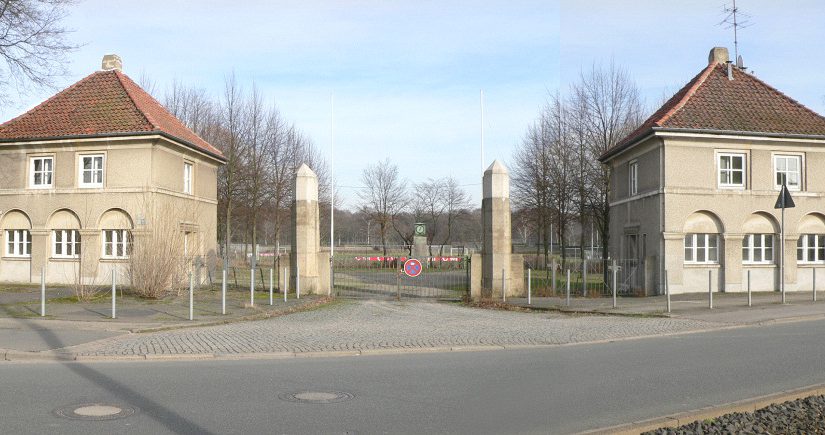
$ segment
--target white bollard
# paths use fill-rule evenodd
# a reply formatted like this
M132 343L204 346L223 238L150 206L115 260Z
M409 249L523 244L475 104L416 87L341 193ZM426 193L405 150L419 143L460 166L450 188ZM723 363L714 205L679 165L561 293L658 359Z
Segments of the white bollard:
M116 269L113 269L112 272L112 309L111 307L112 315L112 319L116 319Z
M527 272L528 294L528 305L531 305L531 270L528 266Z
M41 268L41 317L45 317L45 269Z
M566 305L570 307L570 269L567 269L566 293Z
M273 304L273 278L274 274L273 269L270 269L269 290L269 305L272 306Z
M221 298L222 296L222 314L225 315L226 313L226 283L227 273L225 267L222 271L222 285L221 289L222 293Z
M254 268L250 270L250 279L251 277L250 284L250 306L254 307L254 293L255 279L255 275L254 277L255 272Z
M191 270L189 273L189 321L193 320L193 287L194 289L193 280L193 275Z
M667 312L670 313L671 311L671 297L669 289L668 275L667 270L664 271L665 279L665 288L667 303Z
M708 293L709 309L713 309L713 305L712 286L712 270L708 270Z

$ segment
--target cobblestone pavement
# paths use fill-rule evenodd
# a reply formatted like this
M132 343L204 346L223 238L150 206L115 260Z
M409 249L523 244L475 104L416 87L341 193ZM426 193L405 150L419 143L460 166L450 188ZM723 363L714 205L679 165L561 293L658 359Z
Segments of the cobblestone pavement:
M114 337L65 349L77 355L90 356L241 354L279 352L313 352L416 348L422 349L443 347L563 344L665 334L715 328L720 324L687 319L596 316L571 316L555 313L530 313L467 308L456 304L430 303L404 303L384 301L343 301L320 309L266 320Z

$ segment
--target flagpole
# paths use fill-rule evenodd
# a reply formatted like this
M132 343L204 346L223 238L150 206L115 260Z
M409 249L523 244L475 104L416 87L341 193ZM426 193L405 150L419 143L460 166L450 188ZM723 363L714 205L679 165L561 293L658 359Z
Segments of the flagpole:
M480 92L480 126L481 148L481 163L482 177L485 170L484 147L484 101L483 88Z
M334 91L331 95L331 126L330 124L331 132L331 161L330 165L331 171L331 192L330 203L331 207L330 212L330 261L334 256Z

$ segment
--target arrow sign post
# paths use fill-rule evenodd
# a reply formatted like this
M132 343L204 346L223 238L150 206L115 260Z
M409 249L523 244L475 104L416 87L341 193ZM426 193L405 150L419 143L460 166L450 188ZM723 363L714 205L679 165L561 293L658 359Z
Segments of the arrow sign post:
M781 209L781 221L780 236L781 240L780 247L780 286L782 305L786 303L784 270L785 250L784 223L785 208L794 208L795 205L784 180L778 197L774 207L776 209Z

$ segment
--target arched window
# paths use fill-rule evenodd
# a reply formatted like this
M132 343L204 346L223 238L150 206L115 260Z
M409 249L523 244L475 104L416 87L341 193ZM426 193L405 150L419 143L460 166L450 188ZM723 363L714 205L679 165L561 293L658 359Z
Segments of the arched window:
M751 215L745 222L743 229L746 234L743 239L742 244L742 262L746 264L774 264L774 247L776 238L775 235L778 231L778 226L774 219L770 214L762 212L758 212Z
M800 221L799 228L800 236L797 242L797 262L801 264L808 264L825 263L825 218L819 214L808 214Z
M132 220L125 211L118 209L112 209L104 213L101 218L100 222L102 246L102 258L107 259L128 259L131 253L132 241L132 236L131 231L133 227Z
M722 228L716 216L708 212L696 212L689 216L685 223L684 232L684 262L687 264L718 264L720 257L720 235Z
M27 215L21 211L17 210L11 210L4 215L0 224L3 229L3 236L5 237L3 253L5 257L27 258L31 257L32 240L30 231L31 227L31 223Z
M79 230L81 227L80 222L76 214L69 210L57 210L49 219L47 224L51 231L51 254L53 258L79 258L81 253L81 236Z

